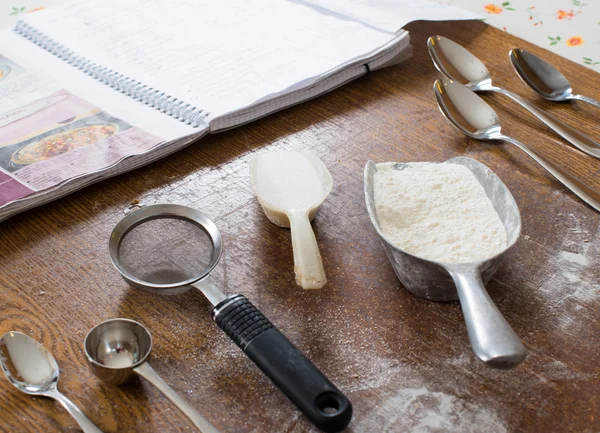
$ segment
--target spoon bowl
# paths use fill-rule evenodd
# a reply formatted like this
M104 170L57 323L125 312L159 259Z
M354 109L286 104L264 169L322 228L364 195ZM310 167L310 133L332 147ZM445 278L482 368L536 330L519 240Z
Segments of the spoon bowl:
M39 343L26 335L15 331L9 331L0 338L0 366L8 380L20 391L27 394L44 396L58 400L76 421L85 433L102 433L83 413L75 404L57 390L57 384L60 372L57 362L50 352Z
M461 45L449 39L442 36L433 36L428 39L427 43L428 51L436 69L448 78L460 83L474 91L489 91L492 87L492 80L489 72L484 63Z
M30 395L43 395L56 389L59 376L59 368L52 354L36 341L19 332L12 331L0 337L0 364L8 380L19 390Z
M485 141L494 140L501 140L513 144L526 153L575 194L594 209L600 212L600 192L589 186L583 181L544 159L524 144L519 141L501 133L500 121L494 110L477 95L466 87L451 80L438 80L434 83L433 90L440 110L453 126L466 135L472 138Z
M564 75L553 66L539 57L525 50L519 49L513 49L509 51L509 56L514 69L521 79L530 87L541 96L548 100L558 102L573 100L581 100L595 106L600 107L600 102L588 97L581 95L575 95L569 82Z
M572 89L567 79L555 68L540 58L524 50L518 49L511 49L509 55L513 67L521 79L535 91L545 98L554 101L563 101L573 99Z
M457 43L442 36L431 36L427 43L429 53L435 67L448 79L461 84L475 92L494 92L503 94L516 102L535 116L554 131L578 149L593 157L600 158L600 144L580 132L548 115L516 94L500 87L494 86L489 72L483 63L469 51Z
M494 140L501 137L501 127L499 118L496 112L481 98L467 87L446 79L435 81L434 88L434 93L441 111L453 125L466 135L472 138L480 140ZM460 101L460 103L455 103L455 101Z

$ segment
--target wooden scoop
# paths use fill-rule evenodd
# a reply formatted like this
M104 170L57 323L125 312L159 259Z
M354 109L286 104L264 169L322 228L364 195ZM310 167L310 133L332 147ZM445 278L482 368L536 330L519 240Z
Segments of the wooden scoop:
M326 278L316 239L310 223L319 208L332 189L332 179L328 170L318 157L303 152L291 151L279 151L275 152L264 152L254 156L250 165L250 174L252 186L259 202L265 214L270 221L278 226L291 228L296 281L298 285L305 289L320 289L326 284Z

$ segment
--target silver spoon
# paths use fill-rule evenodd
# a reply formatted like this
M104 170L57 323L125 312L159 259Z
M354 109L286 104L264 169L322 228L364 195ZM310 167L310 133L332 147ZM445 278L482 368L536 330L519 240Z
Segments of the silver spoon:
M592 98L581 95L574 95L570 84L563 74L547 62L535 55L522 49L512 49L509 53L509 57L516 72L525 83L540 95L546 99L552 101L558 101L579 100L600 108L600 102Z
M600 193L561 169L546 161L524 144L515 139L502 134L499 118L493 109L476 94L465 86L450 80L437 80L434 85L434 91L439 108L450 123L466 135L472 138L485 141L494 140L502 140L513 144L526 153L569 189L596 210L600 212Z
M85 433L103 433L81 411L77 406L57 390L57 384L59 376L59 368L53 356L40 344L31 338L19 332L11 331L0 337L0 365L8 380L18 389L27 394L52 398L60 402L63 406L76 421Z
M144 378L154 385L184 413L202 433L219 433L221 432L176 393L169 385L164 382L147 361L152 348L152 338L150 332L141 324L132 320L119 318L105 321L93 328L85 338L84 347L87 359L92 372L102 380L109 383L120 385L132 379L136 374Z
M450 39L440 36L434 36L429 38L427 43L430 56L436 68L448 78L463 84L474 92L487 91L500 93L509 97L533 114L540 120L566 140L585 153L596 158L600 158L600 144L569 126L549 116L519 96L505 89L493 86L489 71L481 61L465 48Z

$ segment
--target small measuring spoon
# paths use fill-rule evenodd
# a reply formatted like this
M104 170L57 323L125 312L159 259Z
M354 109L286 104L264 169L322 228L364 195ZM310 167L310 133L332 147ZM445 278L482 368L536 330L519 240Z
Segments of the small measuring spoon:
M492 140L501 140L506 141L516 146L536 161L558 180L575 194L597 211L600 211L600 193L573 176L554 165L548 162L524 144L517 140L502 134L499 119L495 111L476 94L461 84L448 80L437 80L434 85L434 92L440 109L449 122L464 134L474 139L487 141Z
M516 72L525 83L545 99L552 101L560 101L579 100L600 108L600 102L592 98L578 94L574 95L570 84L564 75L553 66L539 57L527 51L520 49L512 49L509 53L509 57Z
M85 433L103 433L100 429L93 424L74 403L57 390L57 385L59 374L59 368L52 354L39 343L25 334L11 330L0 337L0 365L8 380L20 391L30 395L50 397L58 401L76 421Z
M448 164L458 164L467 167L481 184L503 223L507 234L508 243L504 251L494 257L474 263L445 263L424 259L408 253L389 242L380 229L375 206L373 186L377 165L371 161L366 164L364 174L364 184L366 203L371 222L381 238L383 246L396 274L405 287L416 295L434 301L447 301L459 299L466 324L471 345L476 356L490 367L506 369L515 367L525 359L526 351L520 340L493 302L486 291L484 285L492 276L498 268L507 250L515 244L520 234L521 222L518 208L512 196L506 187L495 174L484 165L470 158L458 157L444 162ZM402 169L401 164L397 164L397 169Z
M307 153L292 151L282 151L278 152L264 152L254 156L250 165L251 184L265 214L270 221L282 227L290 227L295 268L296 283L304 289L320 289L326 284L326 276L315 236L310 223L319 208L332 189L332 179L330 173L319 158Z
M150 332L142 325L132 320L118 318L105 321L95 327L89 332L84 341L84 348L89 365L93 373L102 380L108 383L119 385L131 380L136 374L144 378L154 385L184 413L202 433L221 433L210 422L193 408L168 385L164 382L147 361L152 348L152 338Z
M505 89L492 85L492 80L489 72L483 63L469 51L457 43L447 38L440 36L434 36L429 38L427 43L430 56L436 68L449 79L456 81L464 85L474 92L487 91L500 93L507 96L521 105L558 134L581 151L593 157L600 158L600 144L578 131L546 114L519 96Z

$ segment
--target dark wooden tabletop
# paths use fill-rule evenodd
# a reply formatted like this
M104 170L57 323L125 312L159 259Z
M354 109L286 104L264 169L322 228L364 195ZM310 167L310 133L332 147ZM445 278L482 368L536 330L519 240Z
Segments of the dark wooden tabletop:
M576 91L600 100L600 74L476 21L456 23L413 23L409 26L415 55L403 64L369 74L329 94L237 129L207 137L157 163L100 183L52 203L14 217L0 224L0 333L18 329L43 343L55 356L61 369L59 389L76 403L104 432L192 432L192 424L151 385L142 379L121 387L102 384L87 367L82 345L86 332L106 318L124 317L140 321L151 330L155 343L150 363L165 381L224 432L310 432L317 431L212 322L209 304L197 290L164 298L131 289L111 266L107 251L108 236L131 202L185 204L200 210L215 220L224 237L225 253L212 275L215 283L228 293L242 293L252 300L352 401L355 415L347 432L600 432L600 215L580 201L520 150L508 144L486 144L465 138L444 120L435 104L431 87L437 75L425 48L426 37L436 34L446 35L467 47L483 60L498 83L600 141L600 110L578 103L554 104L537 97L513 72L507 56L509 48L523 47L554 63L570 79ZM487 369L471 352L459 303L432 303L414 296L398 282L367 215L363 193L363 171L366 161L442 161L458 155L470 156L488 165L512 191L522 213L523 233L487 289L528 350L528 359L513 371ZM252 153L269 149L300 149L315 152L328 167L334 180L334 189L313 222L328 278L325 289L305 292L295 285L290 232L267 221L250 187L248 164ZM569 146L531 115L501 95L487 95L483 98L497 110L506 133L522 140L545 157L600 188L600 163ZM0 432L76 432L79 428L56 401L24 395L0 377Z

